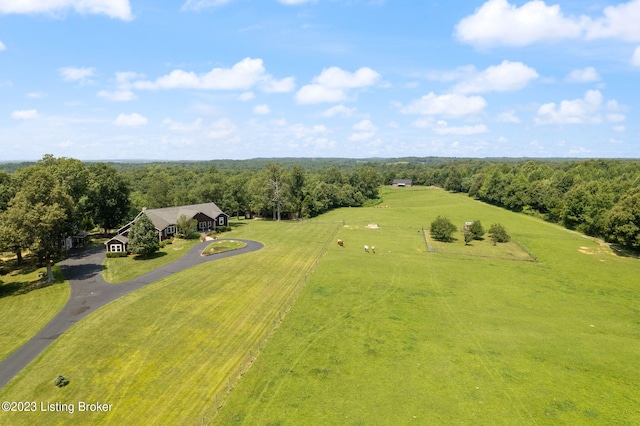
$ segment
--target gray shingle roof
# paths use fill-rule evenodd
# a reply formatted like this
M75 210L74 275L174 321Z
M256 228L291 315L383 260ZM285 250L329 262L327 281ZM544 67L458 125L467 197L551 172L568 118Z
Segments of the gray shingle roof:
M146 209L143 212L153 223L157 230L164 230L167 226L176 224L178 218L183 214L189 218L194 218L198 213L202 213L214 219L223 213L214 202L208 203L182 206L153 209Z

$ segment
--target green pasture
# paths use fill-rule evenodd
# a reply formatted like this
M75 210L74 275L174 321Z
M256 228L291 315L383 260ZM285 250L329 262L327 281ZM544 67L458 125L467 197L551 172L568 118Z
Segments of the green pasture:
M11 262L4 266L8 273L0 276L0 360L4 359L11 353L29 340L47 324L62 308L68 299L70 292L68 282L64 280L57 265L53 267L56 280L52 285L47 286L38 275L47 273L45 267L26 266L20 269L14 269Z
M383 203L379 208L344 209L322 216L323 221L345 221L337 237L344 241L344 249L333 244L278 332L230 396L214 424L357 424L639 424L640 416L640 261L615 255L603 244L531 217L515 214L443 191L415 188L385 191ZM537 257L538 262L513 261L461 253L428 253L422 231L438 215L444 215L460 226L466 221L481 220L484 225L501 222L525 250ZM376 255L364 253L363 245L376 246ZM454 243L465 249L463 240ZM366 228L374 222L379 229Z
M120 258L106 258L103 264L103 277L105 281L112 283L122 283L142 275L173 261L184 255L187 251L200 242L197 238L192 240L180 239L175 239L172 244L168 244L155 253L147 257L132 255Z
M0 391L0 400L74 403L75 412L0 413L0 424L25 425L79 424L200 424L213 418L216 412L216 394L220 403L225 400L227 388L235 386L240 374L248 369L260 348L270 344L267 338L286 315L288 308L334 238L337 224L312 221L301 223L277 223L254 221L238 224L229 236L259 240L266 246L260 251L206 263L173 275L113 302L85 318L60 337L38 358ZM112 410L105 413L77 412L79 401L113 404ZM56 388L52 382L60 373L70 380L68 387Z
M615 255L606 245L529 216L510 212L440 190L415 187L383 190L381 203L374 207L341 209L304 222L239 221L228 237L259 240L266 246L260 251L204 264L166 278L107 305L72 327L0 392L0 400L77 404L81 401L113 404L107 413L0 413L0 424L233 424L258 425L343 424L640 424L640 259ZM465 248L463 239L429 253L424 231L439 214L461 227L465 221L481 220L485 228L500 221L517 243L517 248L502 247L535 257L537 262L515 260L490 252L491 243L475 242ZM58 373L69 377L70 385L59 389L52 385ZM365 252L363 246L375 247L375 254Z

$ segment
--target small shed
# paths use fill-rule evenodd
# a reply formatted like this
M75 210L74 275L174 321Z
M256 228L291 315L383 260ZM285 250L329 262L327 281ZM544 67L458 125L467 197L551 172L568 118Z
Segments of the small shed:
M128 244L129 238L121 234L119 234L108 240L105 244L107 252L128 252Z
M393 187L397 188L402 187L411 187L412 185L412 179L394 179L393 182Z
M86 239L90 234L91 233L85 231L81 231L74 235L72 237L72 247L84 247L86 243Z

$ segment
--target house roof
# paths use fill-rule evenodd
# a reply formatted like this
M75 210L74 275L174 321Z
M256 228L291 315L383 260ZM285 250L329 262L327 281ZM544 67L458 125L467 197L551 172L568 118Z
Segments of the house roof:
M394 179L393 182L393 184L412 184L412 179Z
M183 214L189 218L192 218L199 213L203 213L213 219L222 214L225 215L214 202L209 203L199 204L192 205L143 210L143 212L152 222L157 230L162 230L171 225L176 224L179 217Z
M129 241L128 237L127 237L123 235L120 234L116 235L107 241L106 240L105 245L109 244L111 241L115 240L125 244L127 244Z

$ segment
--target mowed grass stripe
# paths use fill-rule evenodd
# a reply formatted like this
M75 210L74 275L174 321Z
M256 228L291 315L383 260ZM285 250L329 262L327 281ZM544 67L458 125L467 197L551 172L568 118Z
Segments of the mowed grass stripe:
M58 281L53 285L37 289L24 294L8 295L0 297L0 360L4 359L38 333L62 308L69 298L70 290L68 282L64 280L57 264L54 269ZM33 282L37 282L37 273L46 273L46 268L40 268L31 273L12 277L7 275L0 277L0 284L10 285L16 281L23 282L27 285Z
M272 325L295 291L319 260L336 228L336 224L311 222L301 223L254 223L240 228L232 237L261 240L266 246L260 251L201 265L166 278L120 299L92 314L62 336L40 357L1 391L0 397L6 398L66 402L99 400L114 405L110 413L88 414L40 413L28 414L0 413L0 423L23 424L129 424L143 421L148 424L194 424L215 413L215 394L224 395L229 377L236 374ZM53 388L52 381L57 374L65 374L72 382L63 389Z
M509 212L454 194L419 187L406 191L385 190L383 204L387 208L345 209L325 215L323 219L345 221L346 225L337 236L345 241L345 249L332 246L277 334L232 395L214 424L307 424L311 418L315 424L593 424L640 424L640 293L638 287L640 264L636 259L618 257L597 242L534 218ZM538 263L427 253L420 232L438 215L445 215L457 224L479 219L485 225L502 222L512 236L538 258ZM376 245L376 256L364 254L363 244ZM367 223L378 223L379 230L366 229Z

